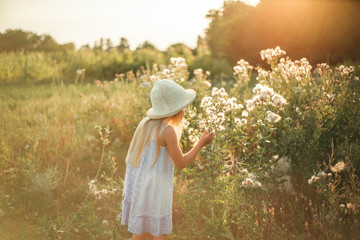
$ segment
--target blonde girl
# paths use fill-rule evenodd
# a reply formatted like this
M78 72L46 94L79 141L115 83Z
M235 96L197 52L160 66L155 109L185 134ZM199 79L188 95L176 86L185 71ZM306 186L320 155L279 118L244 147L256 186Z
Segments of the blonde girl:
M167 235L171 233L172 229L172 208L174 164L180 169L184 168L193 161L202 148L213 141L214 137L214 133L209 133L205 132L195 146L187 153L183 154L179 146L179 142L183 126L183 118L186 110L186 106L193 102L196 95L193 89L186 90L172 80L165 79L156 81L151 92L151 98L152 108L147 111L147 116L139 124L135 132L129 148L126 160L126 170L123 193L123 200L121 206L121 212L118 216L121 220L121 225L128 225L128 231L133 233L132 240L151 238L149 239L167 239Z

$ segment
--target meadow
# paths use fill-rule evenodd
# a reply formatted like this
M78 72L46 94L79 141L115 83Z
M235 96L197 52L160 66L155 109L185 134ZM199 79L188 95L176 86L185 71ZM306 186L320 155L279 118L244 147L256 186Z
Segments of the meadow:
M166 78L174 80L186 88L194 88L198 95L185 116L186 122L180 145L185 153L198 140L202 132L208 129L215 131L216 137L213 143L207 146L189 167L175 171L173 212L173 232L168 239L357 239L360 233L360 141L360 65L345 64L336 66L319 63L314 69L305 57L295 61L288 58L285 51L277 47L261 51L260 56L268 65L268 69L252 66L242 58L233 69L233 77L227 81L212 78L212 73L199 68L190 70L185 59L172 57L167 64L146 66L136 73L128 72L110 76L106 80L82 81L92 68L83 70L73 66L72 73L77 77L67 81L56 79L45 84L8 84L0 86L0 239L127 239L132 237L116 218L120 211L127 148L137 125L151 105L149 95L155 80ZM43 70L48 74L45 78L52 79L53 72Z

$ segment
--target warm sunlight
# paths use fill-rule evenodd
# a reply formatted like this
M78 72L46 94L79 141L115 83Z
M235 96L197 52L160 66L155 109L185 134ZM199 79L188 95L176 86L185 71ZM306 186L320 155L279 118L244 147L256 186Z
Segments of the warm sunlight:
M119 41L120 37L124 36L129 39L132 49L145 40L148 40L154 44L160 49L164 50L170 45L177 42L182 42L192 47L196 47L197 36L202 35L204 30L208 24L208 20L205 16L210 9L215 9L220 8L223 4L223 0L201 0L197 1L187 0L179 1L155 0L151 1L135 0L115 0L93 1L81 0L73 1L69 0L57 1L38 0L34 2L23 0L13 0L6 3L0 3L0 32L8 28L19 28L40 33L48 33L55 37L57 41L62 43L73 42L79 47L84 44L94 45L94 41L99 40L101 37L110 38L116 45Z
M259 4L260 0L240 0L243 2L249 5L253 6L257 6Z

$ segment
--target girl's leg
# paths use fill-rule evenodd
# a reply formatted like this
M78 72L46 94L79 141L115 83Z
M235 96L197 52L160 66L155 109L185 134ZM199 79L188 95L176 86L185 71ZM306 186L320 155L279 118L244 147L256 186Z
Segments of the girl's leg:
M142 240L153 239L153 236L148 233L143 232L141 235L133 234L132 239L133 240Z
M165 234L163 235L161 235L158 237L153 236L153 239L156 240L167 240L167 235Z

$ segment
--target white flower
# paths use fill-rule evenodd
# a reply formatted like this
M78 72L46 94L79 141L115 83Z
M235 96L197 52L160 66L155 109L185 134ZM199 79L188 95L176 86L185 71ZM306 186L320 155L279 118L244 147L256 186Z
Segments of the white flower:
M345 167L345 163L342 161L338 162L333 168L332 166L330 167L331 171L335 172L339 172L343 171Z
M240 173L245 174L249 173L248 172L248 170L244 168L240 170Z
M241 125L241 120L239 118L235 118L234 120L236 125L240 125L239 126Z
M278 94L274 94L272 98L273 104L278 107L281 107L285 105L286 103L287 105L287 101L282 96Z
M256 84L256 86L252 89L254 90L252 90L254 94L256 94L260 93L260 92L263 87L261 84Z
M267 120L271 122L277 122L281 120L281 117L277 114L274 113L270 111L268 111L267 114Z
M200 68L194 70L194 75L202 76L203 74L203 70Z
M253 100L247 100L246 103L246 107L248 111L252 112L255 106L255 104Z
M245 110L243 110L242 113L242 117L244 118L248 117L248 112Z
M204 83L206 87L211 87L212 86L210 82L206 80L205 79Z
M76 72L77 75L80 75L84 73L85 71L85 69L78 69Z
M241 124L247 124L247 119L243 118L239 121L241 121Z

